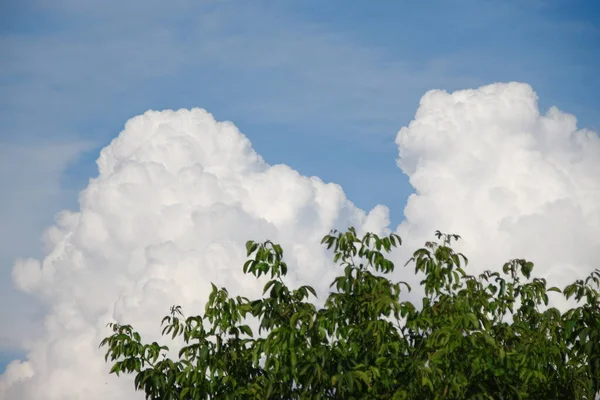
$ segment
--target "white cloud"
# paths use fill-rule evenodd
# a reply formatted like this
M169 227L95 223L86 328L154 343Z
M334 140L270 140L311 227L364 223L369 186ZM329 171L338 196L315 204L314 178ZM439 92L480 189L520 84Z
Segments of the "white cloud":
M42 340L30 346L27 361L12 363L0 380L0 399L132 399L132 381L111 377L96 344L107 334L105 323L114 319L135 325L150 340L158 338L158 322L171 304L180 304L191 313L202 308L210 282L227 286L232 292L257 293L260 287L255 280L241 274L246 239L271 239L283 245L290 265L290 281L311 283L324 292L335 271L318 240L331 228L353 225L382 234L389 223L387 209L380 205L366 214L347 200L340 186L302 176L285 165L268 166L251 147L250 143L231 123L219 123L201 109L146 113L129 121L123 133L101 152L98 163L100 173L80 195L80 212L63 212L45 236L49 251L43 261L20 260L14 268L14 278L19 287L41 298L49 307ZM417 191L405 209L406 221L397 228L407 246L394 257L404 263L411 249L430 239L435 229L461 234L465 238L461 246L477 270L496 268L512 257L527 257L539 264L536 271L560 283L589 272L600 247L600 183L600 146L597 134L576 129L575 118L554 109L540 116L534 91L526 84L497 84L451 94L435 91L426 94L412 123L398 133L399 164Z
M130 399L132 390L131 382L110 377L97 343L107 334L106 323L115 320L134 324L150 339L158 339L160 319L172 304L179 304L191 312L201 309L209 291L211 281L237 292L257 294L264 284L242 274L245 240L269 238L284 245L290 267L290 282L311 282L323 292L333 277L329 257L320 244L320 238L332 228L344 228L350 225L378 231L389 224L387 208L380 206L366 214L347 200L340 186L322 183L321 179L304 177L285 165L270 166L253 150L247 138L229 122L217 122L203 109L148 112L129 121L121 134L101 152L98 162L99 174L80 195L80 212L63 212L58 216L56 226L48 230L45 236L48 253L42 262L30 259L17 261L13 273L14 281L19 288L40 298L50 307L45 322L45 333L38 343L30 344L27 362L11 364L0 380L0 398L41 399Z
M414 120L399 132L396 139L399 150L398 164L407 175L416 191L409 199L405 211L405 220L399 228L399 234L420 245L436 228L448 233L459 233L463 238L461 248L472 261L471 272L499 268L511 258L526 258L536 263L534 274L548 278L550 283L563 287L565 283L584 276L599 266L596 258L600 251L600 139L595 132L577 129L575 117L553 107L544 116L539 112L536 95L529 85L516 83L490 85L474 90L452 92L432 91L423 96Z

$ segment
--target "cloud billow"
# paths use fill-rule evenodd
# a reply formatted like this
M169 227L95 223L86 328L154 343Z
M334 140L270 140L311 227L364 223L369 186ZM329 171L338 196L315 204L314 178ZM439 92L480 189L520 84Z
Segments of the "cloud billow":
M43 399L134 399L132 381L109 376L98 342L107 335L106 322L116 321L134 324L148 340L159 339L158 323L170 305L179 304L191 313L202 309L211 281L236 293L258 295L263 284L241 274L246 239L270 239L283 245L290 268L290 284L310 283L324 294L336 270L318 240L331 229L355 225L360 231L389 232L388 209L381 205L366 213L347 199L340 185L326 184L316 177L306 177L284 165L269 166L252 148L248 139L230 122L218 122L202 109L145 113L128 121L122 133L102 151L98 160L99 174L80 195L80 212L63 211L45 235L48 251L44 260L19 260L12 275L18 288L40 298L48 307L44 330L35 342L27 344L27 359L13 362L0 378L0 398ZM509 83L452 93L433 91L424 95L414 120L398 133L399 167L408 175L416 193L408 200L404 222L396 228L407 244L394 258L406 262L411 249L429 239L436 228L464 236L461 248L473 261L475 270L497 268L509 258L526 257L538 263L537 272L559 282L590 271L600 248L600 143L596 133L577 129L575 118L554 108L541 116L534 91L526 84Z
M561 286L598 268L596 256L600 251L600 140L597 134L588 130L577 130L575 117L552 107L544 116L539 111L536 94L529 85L518 83L488 85L475 90L464 90L451 93L432 91L424 95L413 122L399 131L396 140L399 150L398 166L408 175L416 193L409 198L405 210L405 219L398 232L410 239L422 240L435 229L463 236L461 249L474 261L471 266L476 271L499 268L511 258L527 258L536 263L536 273L548 278L551 283Z
M259 295L264 284L242 274L246 241L270 239L283 244L290 267L290 283L311 282L323 293L336 270L319 241L331 229L354 225L363 230L379 231L389 223L387 209L380 205L367 214L350 203L339 185L325 183L315 177L305 177L285 165L270 166L253 150L248 139L230 122L218 122L203 109L173 111L150 111L127 122L124 131L102 151L98 160L99 174L79 196L80 212L61 212L55 225L45 233L46 246L49 250L44 260L18 260L13 271L14 283L22 290L38 297L49 307L44 329L37 342L28 344L27 361L11 363L0 380L0 398L43 399L131 399L131 381L119 381L109 375L97 343L107 334L106 323L112 321L134 324L147 339L158 340L160 319L174 303L191 312L202 310L212 282L235 293Z

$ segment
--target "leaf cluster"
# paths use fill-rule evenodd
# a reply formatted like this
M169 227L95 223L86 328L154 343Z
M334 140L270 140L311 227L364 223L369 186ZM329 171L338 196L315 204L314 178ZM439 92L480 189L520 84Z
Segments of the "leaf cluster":
M600 271L595 271L585 280L578 280L562 289L547 286L545 279L532 277L533 263L517 258L505 264L501 271L486 271L476 277L466 274L467 258L451 248L459 236L435 233L441 243L427 242L408 262L421 277L422 301L417 305L408 300L409 284L388 279L396 267L387 255L402 242L395 233L383 238L369 232L361 238L352 227L347 232L333 231L322 240L343 272L331 283L331 291L322 308L315 307L316 291L309 285L291 289L284 280L288 270L281 246L268 241L262 243L248 242L246 248L249 259L243 266L244 273L267 277L262 297L254 299L230 295L226 289L213 286L203 315L185 317L177 306L162 321L163 335L182 338L184 343L176 360L166 357L168 348L157 343L145 344L131 325L110 324L114 333L102 341L101 346L107 347L106 360L112 363L111 373L126 373L135 375L135 389L143 391L148 399L549 399L593 399L600 388L600 316L599 297ZM577 301L577 307L563 313L548 304L550 292L557 292ZM258 328L256 333L250 328L254 320Z

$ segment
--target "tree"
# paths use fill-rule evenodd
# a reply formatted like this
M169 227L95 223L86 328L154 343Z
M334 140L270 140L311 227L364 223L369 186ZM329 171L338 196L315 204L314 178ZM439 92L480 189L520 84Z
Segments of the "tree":
M262 298L231 297L225 288L213 287L203 315L184 317L179 306L162 320L163 334L183 338L185 344L175 361L165 356L167 348L156 343L145 344L131 325L110 324L114 333L102 341L112 365L111 373L135 374L135 389L145 392L147 399L572 399L593 399L600 387L599 298L600 270L561 289L548 288L544 279L531 277L533 263L517 258L505 264L500 272L487 271L477 277L465 273L467 258L450 247L459 236L435 233L442 243L428 242L409 261L424 278L420 283L424 294L421 305L403 299L410 286L387 278L395 266L385 255L402 242L395 233L382 238L370 233L360 239L353 228L343 233L333 231L322 240L344 272L334 280L324 307L318 309L309 299L317 294L309 285L289 289L284 280L287 270L282 248L270 241L260 244L250 241L246 245L249 259L243 266L243 273L268 276ZM563 313L548 305L548 292L561 292L567 299L573 297L579 306ZM253 320L259 325L257 335L249 328Z

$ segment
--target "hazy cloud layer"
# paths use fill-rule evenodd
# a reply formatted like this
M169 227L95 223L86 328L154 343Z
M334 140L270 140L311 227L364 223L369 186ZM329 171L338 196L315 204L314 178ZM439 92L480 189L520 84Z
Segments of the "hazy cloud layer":
M357 208L346 198L340 186L302 176L285 165L270 166L253 150L249 141L230 123L217 122L205 110L197 109L146 113L129 121L121 135L102 151L98 161L99 174L80 195L80 212L63 212L45 236L48 251L44 260L19 260L12 273L17 287L38 297L49 306L40 340L28 343L28 360L11 364L0 380L0 399L132 399L132 382L111 377L96 345L108 333L104 324L114 320L135 324L149 341L157 338L159 321L171 304L181 304L187 310L201 310L211 281L237 292L256 294L262 285L241 274L245 240L269 238L283 244L290 267L290 283L309 282L323 294L335 271L318 241L329 229L353 226L383 234L389 225L387 208L379 206L367 213ZM398 133L399 164L416 190L405 210L406 221L397 228L407 245L394 258L404 262L413 248L432 238L434 229L461 234L465 239L461 247L472 260L475 270L496 268L511 257L527 257L538 263L538 272L559 281L589 272L594 266L592 256L600 251L600 168L600 144L596 133L577 129L574 117L552 108L546 115L540 114L535 93L526 84L498 84L452 94L436 91L425 94L413 122Z
M66 142L40 143L28 145L0 140L0 186L2 190L0 201L0 303L5 306L0 308L0 320L12 322L3 324L0 333L0 354L5 351L12 353L19 347L18 341L29 335L35 326L34 320L37 309L36 303L19 292L14 288L10 279L10 272L15 259L26 254L33 254L37 256L42 254L42 244L38 239L41 231L53 222L53 213L60 208L62 204L74 204L76 192L66 189L61 184L62 174L66 167L77 159L81 153L89 149L89 145L80 141Z

